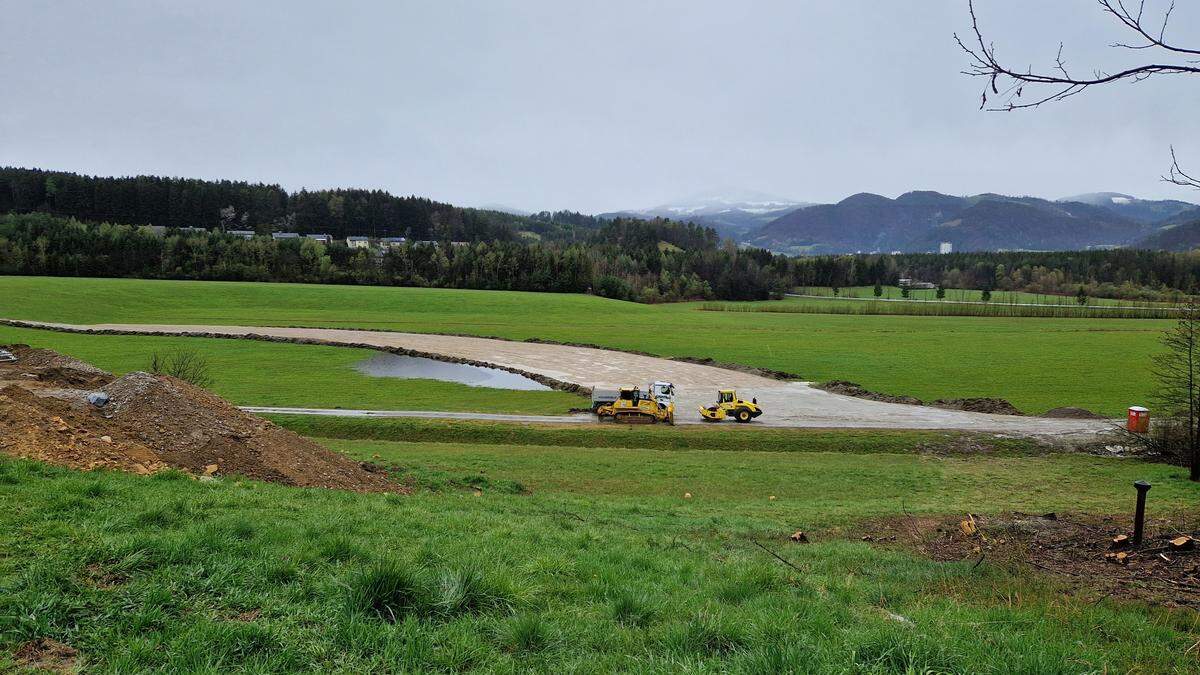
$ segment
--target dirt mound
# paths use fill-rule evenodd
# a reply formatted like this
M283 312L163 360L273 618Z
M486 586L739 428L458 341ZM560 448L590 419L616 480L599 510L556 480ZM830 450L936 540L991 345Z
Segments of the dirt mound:
M885 394L871 391L854 382L836 380L815 385L816 387L831 393L876 401L914 405L924 405L923 401L917 398L909 396Z
M1042 414L1041 417L1048 418L1071 419L1092 419L1099 420L1108 419L1107 417L1082 408L1072 407L1058 407L1050 410Z
M116 469L145 474L167 467L154 452L142 444L125 438L114 425L56 399L41 398L23 387L9 386L0 391L0 453L86 470L101 468Z
M959 411L1006 415L1021 416L1025 414L1005 399L991 398L963 398L959 399L941 399L933 401L930 406Z
M178 379L135 371L101 388L111 398L102 410L105 417L122 427L132 438L152 449L169 465L197 473L218 472L291 485L374 491L388 490L395 487L383 477L365 470L362 466L317 444L267 421L242 411L211 393Z
M87 391L31 387L24 383L9 383L0 390L0 453L39 460L85 470L105 467L148 474L171 466L199 475L228 474L296 486L336 488L359 491L404 491L400 487L362 465L272 423L242 411L209 392L177 379L137 372L115 379L102 371L69 364L48 367L69 369L108 381L98 390L108 395L108 402L99 407L85 401ZM55 364L52 353L37 355L42 363Z
M34 348L24 345L19 344L2 346L0 348L10 351L17 357L17 361L0 363L0 381L20 382L25 386L96 388L108 383L113 379L112 375L86 362L50 350Z
M1200 606L1200 546L1193 545L1187 550L1173 550L1169 540L1183 536L1200 537L1200 515L1148 520L1142 546L1112 550L1113 537L1129 533L1132 518L1081 514L1050 514L1036 515L1012 513L998 516L921 517L897 517L867 525L861 539L880 544L894 544L913 549L936 560L950 561L971 560L1011 566L1027 565L1062 578L1073 587L1091 590L1103 597L1145 600L1171 606Z
M892 395L871 391L854 382L836 380L814 385L818 388L831 393L882 402L935 407L959 411L1021 416L1025 414L1004 399L990 398L976 398L942 399L927 403L915 397L900 395Z

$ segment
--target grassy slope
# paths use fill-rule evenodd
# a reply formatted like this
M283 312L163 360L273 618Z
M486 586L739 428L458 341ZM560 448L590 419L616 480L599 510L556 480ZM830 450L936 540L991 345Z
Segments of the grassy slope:
M769 453L333 441L329 444L353 455L403 464L424 489L409 497L361 495L224 480L212 482L73 472L0 459L0 671L7 651L36 637L51 637L81 649L87 666L101 670L410 671L435 668L606 672L679 670L919 672L1164 672L1187 667L1197 616L1060 592L1043 580L988 565L942 564L836 537L834 530L863 517L909 511L1127 509L1129 480L1145 476L1155 483L1153 512L1194 504L1200 489L1177 478L1178 468L1080 456L960 459L907 454ZM362 576L383 563L400 566L393 578L413 577L412 607L393 624L354 607ZM782 539L797 527L817 532L812 546L793 546ZM800 569L788 568L749 544L758 537ZM1025 490L1029 476L1041 473L1039 484ZM483 485L480 497L460 486Z
M90 336L0 326L0 343L24 343L55 349L82 359L116 374L147 368L150 354L183 346L198 351L208 359L214 382L211 389L221 396L240 405L261 405L468 411L541 414L560 414L586 403L586 399L562 392L516 391L468 386L434 380L414 380L369 377L356 371L353 364L375 353L370 350L236 340L128 336Z
M1168 322L1145 320L803 315L703 312L694 304L648 306L577 295L551 295L502 292L261 284L0 277L0 317L78 322L140 322L335 326L486 335L520 339L537 337L641 350L666 356L697 356L794 372L810 380L849 379L876 390L928 398L998 395L1031 412L1069 404L1117 415L1127 405L1145 400L1152 378L1141 365L1157 348L1157 338Z

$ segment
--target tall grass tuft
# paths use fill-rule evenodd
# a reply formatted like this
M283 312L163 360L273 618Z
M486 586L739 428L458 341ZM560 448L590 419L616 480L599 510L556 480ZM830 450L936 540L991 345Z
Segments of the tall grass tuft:
M730 653L746 647L749 641L745 628L738 622L723 615L705 611L698 614L686 624L672 632L668 637L668 645L680 653L696 653L706 655L718 655Z
M511 609L512 605L510 594L499 584L487 577L478 565L472 564L465 567L445 571L440 575L437 591L437 598L434 604L437 611L448 614L468 613L499 609Z
M621 591L612 599L611 606L612 616L615 621L625 625L644 627L650 624L656 612L656 608L652 599L646 594Z
M422 613L428 606L427 592L419 573L395 561L376 564L361 571L352 577L347 587L347 599L350 610L356 614L394 623L407 616Z
M543 650L551 643L550 630L544 621L537 614L523 614L512 618L501 626L499 637L499 642L504 649L513 652L521 653L538 652Z

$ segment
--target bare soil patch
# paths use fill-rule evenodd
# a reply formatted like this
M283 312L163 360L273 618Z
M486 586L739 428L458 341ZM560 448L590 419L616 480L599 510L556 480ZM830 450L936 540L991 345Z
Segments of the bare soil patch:
M242 411L209 392L172 377L135 372L116 379L100 370L92 373L93 381L105 383L96 390L109 398L102 406L87 402L88 389L64 390L60 385L48 389L44 380L27 380L20 371L39 367L22 360L0 366L0 452L80 469L110 468L146 474L174 467L198 476L233 475L296 486L332 488L371 492L404 490L388 479L343 456L268 421ZM38 357L53 364L53 358L42 353ZM72 371L90 372L72 365Z
M45 671L59 673L68 673L75 672L79 654L77 650L65 644L49 638L41 638L23 644L14 654L18 666L37 671Z
M855 382L836 380L815 385L819 388L831 393L870 400L910 405L924 405L923 401L915 397L909 396L883 394L869 390Z
M1052 409L1040 415L1045 418L1068 419L1088 419L1101 420L1108 419L1104 416L1085 409L1067 406Z
M941 561L972 561L1018 567L1030 566L1065 581L1071 587L1095 592L1100 598L1135 599L1170 606L1200 607L1200 514L1148 520L1142 545L1114 547L1113 538L1131 533L1131 516L1079 514L1032 514L1012 513L998 516L919 517L905 516L874 521L861 528L861 539L879 545L897 545ZM1181 537L1196 538L1185 550L1175 550L1170 541Z
M928 404L933 407L971 412L1003 415L1024 416L1023 412L1018 409L1005 399L977 397L975 398L945 399L936 400Z
M113 380L112 375L86 362L46 349L32 348L26 345L17 344L3 347L19 358L16 362L0 363L0 385L9 382L19 383L30 388L97 388Z

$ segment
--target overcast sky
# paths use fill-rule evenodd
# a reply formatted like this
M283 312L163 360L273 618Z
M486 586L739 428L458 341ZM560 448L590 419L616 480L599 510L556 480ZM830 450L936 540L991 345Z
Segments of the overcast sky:
M534 210L566 208L588 212L649 206L714 189L753 189L805 201L835 201L862 190L893 196L914 188L966 195L986 191L1054 197L1101 190L1200 201L1200 195L1161 183L1170 144L1200 168L1200 77L1175 77L1093 91L1060 104L1025 113L978 112L981 82L959 74L967 62L951 35L970 29L965 0L612 1L528 0L329 2L202 1L86 2L0 0L0 164L116 175L143 173L274 182L287 188L368 187L469 205L497 203ZM1105 46L1122 35L1091 0L977 0L982 20L1000 52L1018 63L1051 63L1061 39L1070 63L1080 69L1129 63L1140 56ZM1187 1L1176 11L1173 35L1200 45L1200 2Z

